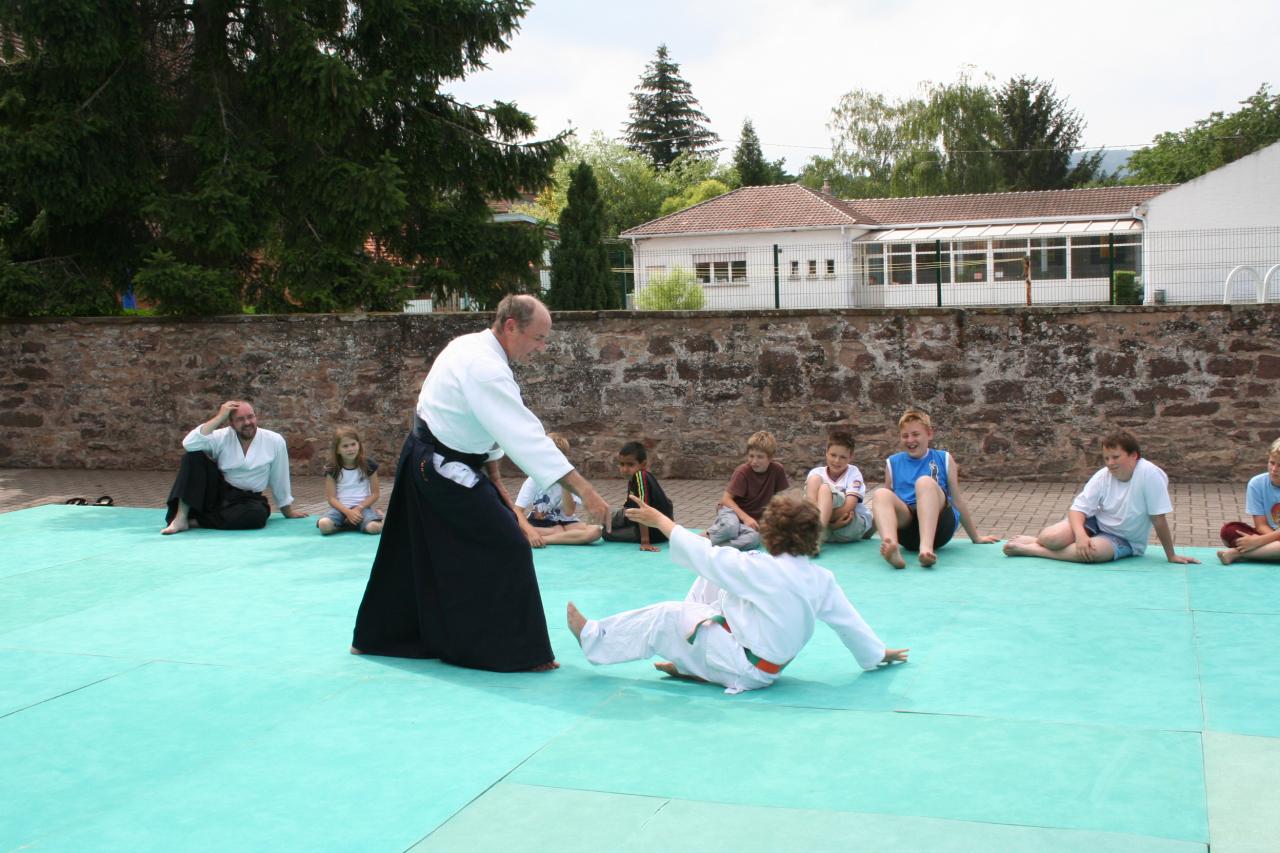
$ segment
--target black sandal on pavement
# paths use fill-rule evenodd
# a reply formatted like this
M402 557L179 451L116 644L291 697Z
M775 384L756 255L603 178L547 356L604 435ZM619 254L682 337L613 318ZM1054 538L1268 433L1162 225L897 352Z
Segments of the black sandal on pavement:
M114 501L112 497L108 495L102 495L94 503L95 506L114 506Z
M80 497L68 498L64 503L68 505L75 505L82 506L88 504L85 498Z

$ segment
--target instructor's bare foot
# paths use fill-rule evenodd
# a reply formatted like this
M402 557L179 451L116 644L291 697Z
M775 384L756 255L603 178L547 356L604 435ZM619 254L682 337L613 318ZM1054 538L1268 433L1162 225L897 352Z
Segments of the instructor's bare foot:
M891 539L882 541L879 548L881 556L896 569L905 569L906 564L897 541Z
M919 552L919 561L921 566L925 568L931 568L937 563L937 556L935 552L923 550Z
M1236 549L1232 548L1231 549L1219 550L1216 552L1218 560L1224 565L1230 565L1241 555Z
M161 531L162 535L170 535L182 532L189 529L189 523L185 520L181 520L176 517L173 521Z
M533 667L526 671L533 672L543 672L552 671L559 668L559 663L555 659L550 661Z
M659 662L654 664L654 668L663 673L671 677L700 682L706 683L705 679L692 675L680 672L677 668L676 664L669 662Z
M569 602L566 610L568 626L576 639L581 643L580 635L587 621L586 617L577 609L573 602Z
M364 653L353 645L349 649L349 653L353 655L363 655Z

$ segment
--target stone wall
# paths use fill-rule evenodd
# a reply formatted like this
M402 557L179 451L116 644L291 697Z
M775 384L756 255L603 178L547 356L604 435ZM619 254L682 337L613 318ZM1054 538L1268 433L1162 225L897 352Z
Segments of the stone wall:
M954 452L967 478L1080 481L1100 465L1097 438L1112 425L1134 429L1146 454L1177 479L1241 481L1265 467L1267 445L1280 434L1280 306L915 310L891 314L871 310L665 313L559 313L548 351L516 369L528 403L547 425L571 436L574 461L591 477L612 475L615 450L626 440L643 439L651 449L653 468L664 477L725 478L744 453L744 439L756 429L772 429L781 444L780 459L794 475L821 461L827 430L845 427L858 438L854 458L872 482L879 479L883 455L896 449L896 417L908 403L924 407L936 420L935 444ZM484 316L446 314L238 317L194 321L140 318L0 323L0 467L173 468L184 432L213 415L223 400L245 396L255 402L261 424L286 435L296 474L319 473L334 424L354 422L377 457L394 462L421 382L435 353L454 335L484 327Z

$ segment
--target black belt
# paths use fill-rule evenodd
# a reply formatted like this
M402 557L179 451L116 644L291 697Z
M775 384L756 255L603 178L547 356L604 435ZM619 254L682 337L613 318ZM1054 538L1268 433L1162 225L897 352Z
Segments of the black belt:
M474 469L479 471L488 460L488 453L465 453L449 447L435 437L426 422L419 416L415 415L414 431L418 439L433 446L434 452L438 453L448 462L461 462Z

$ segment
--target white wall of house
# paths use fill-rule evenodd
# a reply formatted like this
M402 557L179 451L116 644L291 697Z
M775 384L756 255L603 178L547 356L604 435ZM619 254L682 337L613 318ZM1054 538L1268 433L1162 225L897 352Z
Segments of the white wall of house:
M1231 296L1237 301L1254 300L1258 278L1280 261L1280 143L1274 144L1161 194L1147 202L1144 281L1149 302L1159 290L1169 302L1222 300L1227 275L1239 264L1253 269L1237 274ZM1269 301L1280 299L1280 270L1271 277Z
M866 232L854 227L776 232L737 232L722 234L660 237L634 240L635 287L637 300L650 281L680 268L703 279L703 289L707 308L859 307L866 296L853 261L851 242ZM778 278L775 289L774 245L778 247Z

